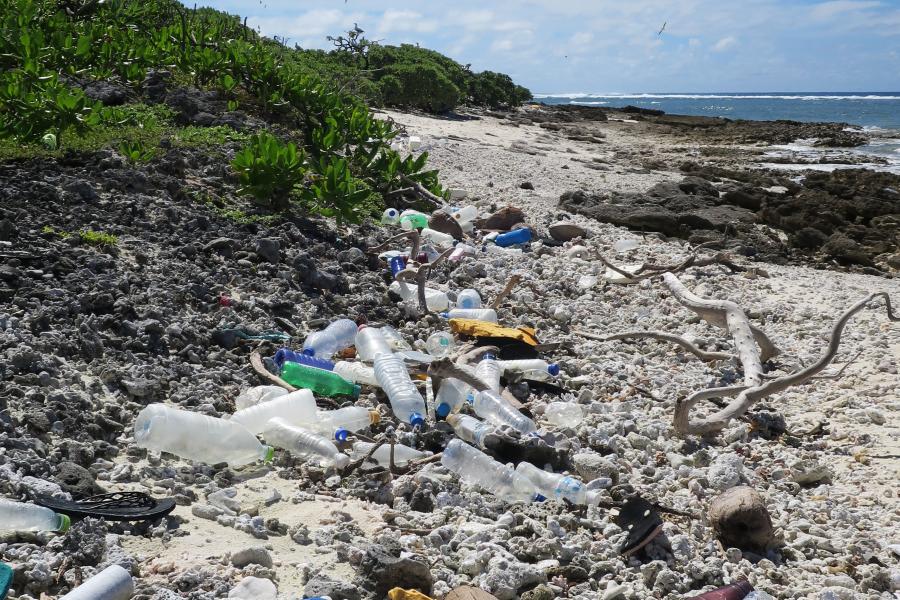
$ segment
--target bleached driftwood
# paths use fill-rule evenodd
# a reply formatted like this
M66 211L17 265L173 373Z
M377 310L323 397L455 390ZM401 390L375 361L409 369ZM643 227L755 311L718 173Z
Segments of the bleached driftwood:
M608 341L634 339L653 339L659 341L666 341L673 342L697 357L701 360L709 362L721 360L729 360L736 357L732 354L724 352L712 352L703 350L685 338L677 335L659 331L628 331L605 336L596 334L579 329L572 329L574 334L590 339L598 341Z
M698 419L690 419L690 411L700 400L712 398L715 390L703 390L685 399L676 402L674 424L676 431L683 435L701 435L717 432L724 428L730 420L742 416L759 400L810 380L829 365L838 351L842 333L848 321L876 298L882 298L885 302L888 319L893 322L900 322L900 315L894 314L890 298L885 291L871 294L847 310L838 320L833 327L827 349L816 363L790 374L745 388L737 393L732 401L724 408L706 417Z
M410 261L405 269L397 274L395 279L401 283L412 280L416 282L417 288L417 296L420 310L425 314L430 312L427 306L425 287L428 275L432 269L436 267L441 263L452 253L453 249L449 248L442 253L431 263L420 263L416 261Z

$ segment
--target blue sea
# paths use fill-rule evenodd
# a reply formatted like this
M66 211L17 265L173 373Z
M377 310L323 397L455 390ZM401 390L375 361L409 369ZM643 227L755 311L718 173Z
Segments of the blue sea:
M617 94L574 93L556 94L535 94L535 100L548 104L571 104L608 107L622 107L631 105L643 108L662 110L671 114L691 115L753 120L775 120L782 119L810 122L842 122L864 130L872 136L871 143L856 150L888 161L887 170L900 172L900 92L808 93L770 93L651 93Z

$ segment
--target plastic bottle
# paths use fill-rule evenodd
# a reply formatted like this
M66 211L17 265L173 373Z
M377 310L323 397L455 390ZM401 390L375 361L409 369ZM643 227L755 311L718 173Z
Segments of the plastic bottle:
M287 395L289 392L281 386L269 385L263 386L255 386L241 392L235 401L236 409L241 410L260 403L268 401L281 396Z
M505 372L526 373L530 376L526 378L541 380L557 376L561 370L557 364L553 364L541 359L525 359L523 360L502 360L497 362Z
M335 364L334 372L349 381L358 384L374 386L379 386L375 377L373 368L368 366L361 362L352 362L340 361Z
M400 216L399 221L401 228L405 230L420 229L427 227L428 221L428 216L422 213L411 211L405 211Z
M498 393L487 390L476 393L472 402L475 413L480 417L498 426L508 426L524 434L530 433L538 429L533 421L508 404Z
M478 210L475 206L467 205L452 213L452 216L461 226L466 223L470 223L476 219L478 215Z
M343 469L349 464L350 460L348 456L339 452L333 443L321 435L299 426L293 425L282 419L276 418L269 421L263 435L267 442L276 447L286 450L296 457L316 460L325 466L333 466L338 469Z
M442 381L435 399L435 414L443 418L452 413L458 412L461 407L466 403L468 397L472 390L471 386L455 378L447 378Z
M400 212L395 208L387 208L383 213L381 219L381 223L387 225L395 225L399 223L400 217Z
M720 588L695 596L690 598L706 600L741 600L754 590L752 586L747 580L742 580Z
M434 311L439 311L446 310L449 306L449 299L445 292L431 288L425 288L426 304L429 310ZM407 284L403 282L395 281L388 286L390 291L398 295L405 301L418 303L418 294L416 286Z
M479 450L458 439L454 439L448 444L443 453L441 462L443 466L457 474L462 480L480 487L509 502L531 502L538 494L538 490L531 481L516 472L511 468L496 461Z
M451 425L459 438L463 440L484 449L484 441L486 436L494 432L494 428L488 424L468 415L456 414L451 414L446 417L446 422Z
M759 590L752 591L744 597L744 600L775 600L775 598L769 594L763 591Z
M482 299L480 295L475 289L468 288L461 291L457 296L456 307L463 309L477 309L482 308Z
M397 274L404 270L407 262L405 257L401 256L392 257L389 261L389 265L392 277L396 278Z
M371 362L379 354L387 354L393 351L382 329L362 325L359 328L355 340L357 356L360 360Z
M565 499L575 504L589 504L597 502L600 498L597 493L586 490L584 483L576 478L543 470L527 462L520 462L516 468L516 472L527 478L539 489L542 496L553 499Z
M348 438L350 433L363 430L380 421L380 414L376 411L370 410L364 407L351 406L331 411L319 411L314 421L308 425L317 432L330 436L339 441L344 441Z
M474 319L494 323L499 323L495 309L485 308L469 309L455 308L441 314L446 318L451 319L457 318L466 319Z
M375 357L374 366L375 376L388 398L393 412L400 421L409 423L414 426L423 425L426 408L424 400L413 383L406 366L401 358L393 354L380 354Z
M390 347L392 351L410 350L411 347L402 334L393 327L389 325L385 325L381 329L382 334Z
M31 504L11 501L4 499L0 499L0 531L19 532L54 532L65 533L71 524L68 515L59 514L47 508Z
M490 387L488 388L495 392L500 392L500 382L502 370L498 363L494 354L490 353L485 353L475 369L475 375Z
M330 324L323 330L309 334L304 342L303 351L307 355L328 359L337 352L353 345L356 333L358 328L355 322L349 319L339 319Z
M348 395L355 398L359 396L360 386L354 384L334 372L290 362L286 362L281 374L282 379L295 387L308 389L323 396L333 396Z
M576 427L583 419L583 410L580 405L568 402L550 402L544 413L544 419L552 424L561 427Z
M260 443L256 436L238 423L193 412L176 409L159 403L146 406L138 415L135 422L135 443L139 447L158 452L167 452L189 460L211 464L225 462L234 467L245 465L260 460L270 461L273 455L273 449Z
M118 565L114 564L101 571L58 600L130 600L134 593L134 581L129 571Z
M446 332L437 332L426 338L426 349L428 353L437 358L448 355L456 345L454 336L450 333Z
M401 467L411 461L426 457L427 454L404 445L398 444L394 444L394 464ZM383 466L389 466L391 448L390 444L382 444L373 454L369 460ZM356 442L353 444L351 456L353 460L357 460L367 455L374 445L373 443L365 442Z
M530 229L526 228L522 228L498 235L493 241L496 245L502 247L506 247L514 245L528 243L532 238L532 233Z
M284 363L288 361L326 370L333 370L334 364L332 361L301 353L298 353L288 348L282 348L277 351L273 357L273 361L280 371L283 367Z
M460 262L464 256L472 256L476 254L476 250L473 246L463 243L458 243L447 259L452 262Z
M421 230L421 236L423 240L426 240L438 246L449 247L453 246L456 240L452 235L435 230L426 227Z
M254 434L259 434L264 430L269 420L280 417L290 423L302 423L314 420L317 413L317 407L315 399L310 389L302 389L274 399L236 412L231 416L230 420L241 425Z

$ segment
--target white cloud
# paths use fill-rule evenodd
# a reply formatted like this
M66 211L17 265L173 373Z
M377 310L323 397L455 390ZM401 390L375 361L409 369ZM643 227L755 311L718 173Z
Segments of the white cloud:
M362 12L347 13L334 9L314 9L293 17L248 17L248 25L261 31L263 35L277 35L289 38L289 42L295 42L304 47L314 48L324 48L331 47L331 43L326 40L327 35L337 35L353 27L354 23L361 22L365 16Z
M591 32L576 32L570 39L570 44L576 48L585 46L589 44L593 41L594 37Z
M870 9L879 7L883 4L879 1L865 0L831 0L814 6L811 12L813 18L819 20L828 20L849 13L858 13Z
M737 39L733 36L726 36L717 41L712 47L713 52L722 52L730 48L731 48L737 44Z
M418 12L410 10L388 10L384 12L375 29L379 35L385 35L394 32L408 32L427 33L435 31L438 26L437 22L433 20L424 18L422 14Z

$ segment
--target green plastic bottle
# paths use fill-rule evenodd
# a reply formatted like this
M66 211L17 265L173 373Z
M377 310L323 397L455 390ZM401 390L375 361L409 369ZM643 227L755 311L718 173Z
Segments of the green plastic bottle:
M345 379L333 371L329 371L288 361L284 363L281 375L282 379L295 387L309 389L317 394L325 396L338 396L347 395L357 398L360 392L360 386Z

